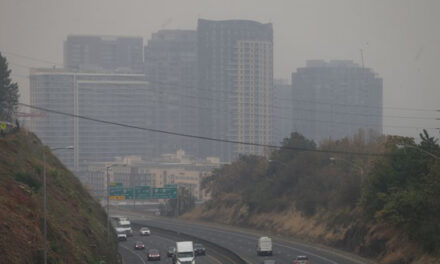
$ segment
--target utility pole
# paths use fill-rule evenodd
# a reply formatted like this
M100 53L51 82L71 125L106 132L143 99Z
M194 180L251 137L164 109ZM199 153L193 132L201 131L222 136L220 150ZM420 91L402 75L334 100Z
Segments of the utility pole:
M133 207L135 210L136 200L136 187L134 184L133 189Z
M44 218L44 224L43 228L44 236L44 264L47 264L47 189L46 170L46 158L45 149L43 149L43 194L44 192L43 204L44 210L43 208Z
M109 208L109 188L110 190L109 181L109 170L111 167L112 166L107 166L106 169L106 176L107 194L107 227L107 240L109 243L110 239L110 234L109 229L110 231L109 225L110 225Z
M47 238L47 186L46 165L46 152L44 146L43 148L43 215L44 213L43 218L44 218L43 223L44 243L44 264L47 264L47 255L48 251L47 246L48 243ZM66 146L68 147L54 148L49 150L54 151L62 149L73 149L73 146Z

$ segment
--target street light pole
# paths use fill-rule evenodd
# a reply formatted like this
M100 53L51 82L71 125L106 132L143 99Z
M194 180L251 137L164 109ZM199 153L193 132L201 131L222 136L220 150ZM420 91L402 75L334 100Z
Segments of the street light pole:
M47 264L47 250L48 252L47 245L47 187L46 166L46 155L44 147L43 150L43 199L43 219L44 217L43 223L44 243L44 264ZM54 151L62 149L73 149L73 146L66 146L68 147L54 148L49 150Z
M44 195L43 202L43 215L44 221L43 225L44 241L44 264L47 264L47 195L46 188L47 184L46 179L46 156L44 148L43 150L43 197Z
M416 149L436 159L440 159L440 157L421 148L416 146L404 144L397 144L395 145L399 148L411 148Z
M110 166L106 166L106 176L107 194L107 238L108 242L110 241L109 224L110 224L109 207L109 170L112 166L111 164Z

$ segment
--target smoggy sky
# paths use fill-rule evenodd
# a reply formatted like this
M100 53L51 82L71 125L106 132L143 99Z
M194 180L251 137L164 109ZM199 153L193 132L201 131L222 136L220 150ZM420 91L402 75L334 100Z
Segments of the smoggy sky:
M291 74L299 67L303 67L307 59L346 59L361 63L360 49L364 51L365 65L371 68L384 79L384 133L416 136L423 128L440 128L440 112L431 111L440 108L440 15L440 0L308 0L173 0L27 0L0 0L0 50L8 59L13 72L13 79L20 84L24 100L28 99L28 82L26 78L30 70L22 66L47 67L51 64L17 56L16 54L62 64L63 60L62 44L68 34L81 34L142 36L146 42L153 32L163 29L196 29L197 18L216 19L247 19L273 23L274 33L274 77L289 79ZM430 133L438 136L439 129L430 129ZM427 117L422 119L413 117Z

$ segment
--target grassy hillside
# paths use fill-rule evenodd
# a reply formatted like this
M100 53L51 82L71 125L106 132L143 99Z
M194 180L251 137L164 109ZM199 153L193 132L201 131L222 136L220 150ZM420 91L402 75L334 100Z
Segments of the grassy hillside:
M42 154L44 149L47 154L48 206L48 234L49 246L48 257L49 263L98 263L103 260L107 263L117 263L116 250L117 245L115 241L107 243L106 224L106 216L105 212L96 201L94 201L75 176L69 171L52 155L47 147L44 148L39 139L33 134L23 131L0 137L0 254L2 263L43 263L43 167Z
M212 176L205 179L204 186L212 195L212 199L185 216L189 218L197 218L231 224L249 226L277 234L283 234L348 250L384 263L440 263L440 199L440 161L434 157L440 155L440 147L435 139L426 133L421 135L421 142L417 145L413 139L400 137L381 137L374 141L367 141L362 133L350 139L323 142L319 147L299 134L293 133L291 138L285 140L282 148L272 153L270 159L254 156L242 156L234 162L215 171ZM375 155L355 155L346 153L375 153ZM408 148L400 148L404 144Z

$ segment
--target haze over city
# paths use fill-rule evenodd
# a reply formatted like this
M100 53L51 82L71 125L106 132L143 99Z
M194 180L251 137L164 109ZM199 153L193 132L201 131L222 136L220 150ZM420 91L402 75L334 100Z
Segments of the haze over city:
M437 110L440 91L436 83L439 75L438 61L440 61L440 35L437 29L440 3L436 1L289 1L131 1L13 1L5 0L0 3L0 46L9 60L13 73L13 77L20 85L22 101L29 101L27 76L30 70L19 65L35 67L49 67L53 65L41 61L55 62L59 68L63 63L63 42L69 34L138 36L143 38L145 44L151 38L151 34L162 29L196 29L198 18L218 20L237 19L247 19L265 23L273 23L274 37L274 77L290 80L291 73L304 66L309 59L340 60L352 60L358 64L362 64L361 53L362 49L365 66L371 68L383 79L384 133L411 136L417 136L423 128L439 128L439 113L419 110ZM12 54L32 57L42 61L25 59ZM438 133L437 129L429 129L432 134ZM403 116L409 118L397 118L389 116ZM429 119L418 119L410 117L421 117Z
M145 264L150 262L173 264L281 264L355 264L368 263L391 264L440 264L440 0L31 0L0 0L0 263L54 263Z

